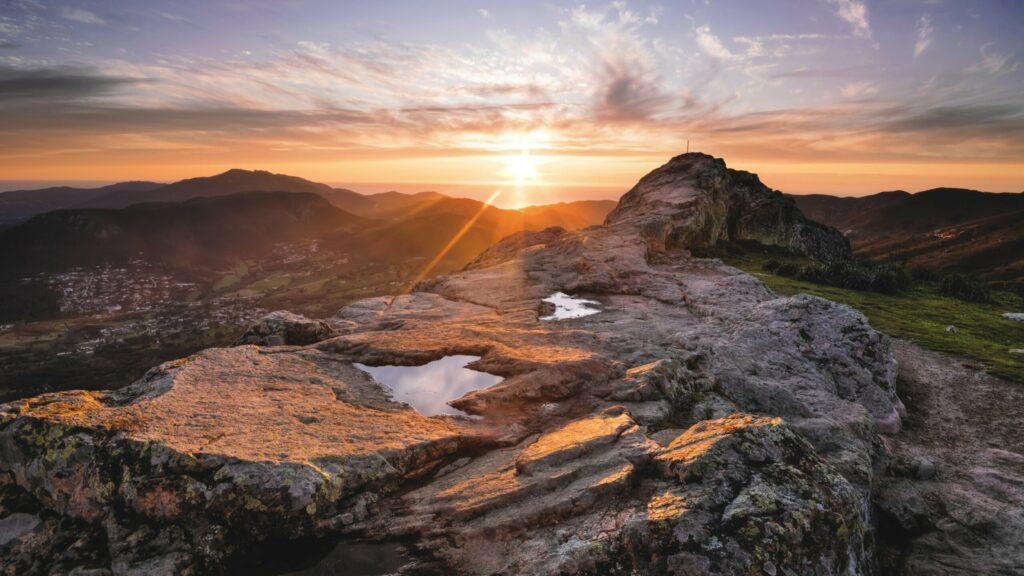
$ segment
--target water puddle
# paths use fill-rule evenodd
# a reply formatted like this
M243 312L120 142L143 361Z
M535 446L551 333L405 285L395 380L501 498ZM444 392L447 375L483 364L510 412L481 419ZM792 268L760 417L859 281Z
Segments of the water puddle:
M341 542L336 546L320 561L315 565L306 569L286 574L285 576L383 576L395 573L407 563L408 559L404 557L402 547L393 543L377 543Z
M552 315L540 317L540 320L545 321L571 319L579 318L599 313L601 309L590 307L595 305L599 306L600 302L573 297L561 292L557 292L541 301L550 303L554 305L555 309Z
M442 414L455 415L465 415L465 413L449 406L448 402L456 399L471 391L487 388L501 381L501 377L464 367L471 362L479 360L478 356L460 355L453 355L419 366L368 366L356 363L355 366L368 373L377 381L390 389L395 400L408 404L424 415L430 416Z

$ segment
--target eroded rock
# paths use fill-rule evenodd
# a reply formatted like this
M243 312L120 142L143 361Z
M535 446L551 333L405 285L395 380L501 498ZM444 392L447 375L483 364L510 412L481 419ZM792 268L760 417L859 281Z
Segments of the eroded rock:
M571 233L556 229L508 237L458 273L422 282L415 293L357 301L327 321L335 335L304 347L240 347L209 351L156 368L128 389L109 393L71 392L18 401L0 408L0 468L54 513L103 530L112 572L162 574L222 571L232 557L270 540L332 534L380 543L399 537L424 566L443 574L535 573L875 574L868 495L885 458L876 430L898 431L902 416L890 343L850 308L811 297L779 298L754 278L714 260L694 258L689 249L724 239L756 239L827 258L842 258L849 250L835 231L814 225L751 175L728 171L721 161L693 154L676 158L641 181L603 226ZM420 365L450 355L480 356L468 367L503 377L502 383L464 395L451 405L478 418L425 417L397 403L352 364ZM587 295L601 301L601 313L562 322L542 322L540 302L554 292ZM657 430L678 429L674 439Z
M286 311L275 311L265 316L247 330L239 339L237 344L251 344L265 346L300 345L306 345L325 340L334 335L334 331L328 323L322 320L314 320Z

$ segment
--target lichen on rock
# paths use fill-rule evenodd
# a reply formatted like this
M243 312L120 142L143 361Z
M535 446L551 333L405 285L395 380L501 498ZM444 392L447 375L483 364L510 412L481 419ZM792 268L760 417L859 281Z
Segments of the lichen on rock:
M211 350L160 366L123 391L61 393L0 406L0 470L48 511L105 534L109 569L116 573L215 573L269 541L329 536L382 542L400 538L412 551L420 570L447 574L680 573L874 574L869 492L883 454L876 430L899 428L901 415L890 342L850 308L811 297L779 298L756 279L715 260L695 258L691 248L725 239L755 239L825 258L844 258L849 248L835 231L808 222L781 196L708 156L693 154L677 157L639 182L602 226L574 232L556 229L510 236L461 271L422 282L413 293L358 301L322 323L278 315L252 331L253 345ZM481 357L469 367L503 377L502 383L469 393L451 404L474 417L425 417L396 402L353 364L418 365L459 353ZM555 292L599 298L602 312L563 323L540 321L540 301ZM312 336L296 340L288 330L312 322Z

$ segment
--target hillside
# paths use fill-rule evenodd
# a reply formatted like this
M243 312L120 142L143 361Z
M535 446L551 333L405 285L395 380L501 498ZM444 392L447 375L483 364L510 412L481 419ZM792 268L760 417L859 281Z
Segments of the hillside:
M80 209L58 210L37 216L22 224L0 233L0 244L4 249L0 261L5 277L103 264L119 264L138 259L179 268L216 267L238 259L262 256L276 243L315 239L357 230L368 225L364 219L336 208L320 197L311 193L254 192L188 200L184 202L139 204L123 209Z
M164 184L149 182L123 182L117 184L96 188L54 187L42 189L9 191L0 193L0 227L26 220L34 215L58 209L78 207L93 200L113 194L144 193L164 186Z
M433 258L447 248L446 254L440 263L440 270L450 270L461 266L496 242L512 234L528 230L541 230L555 226L573 230L601 223L616 203L608 201L578 202L529 207L519 210L508 210L486 205L476 200L433 195L424 197L417 202L403 202L401 207L375 213L391 217L388 221L366 230L352 240L366 248L365 256L378 259L388 259L390 255L397 253L426 258Z
M350 542L355 528L366 553L395 562L386 572L434 574L604 574L719 573L870 574L856 567L873 565L868 493L882 474L879 431L897 431L901 422L889 344L852 309L808 297L778 298L757 281L717 261L692 259L688 249L717 238L764 204L790 205L758 183L737 194L733 185L744 179L715 158L694 154L675 158L629 192L630 204L604 225L576 232L523 233L505 241L478 265L424 283L413 293L362 299L319 322L278 313L253 326L247 345L204 350L185 361L165 364L127 388L111 392L69 391L11 403L0 412L1 470L31 470L13 480L36 493L51 517L80 522L81 548L105 553L87 567L175 565L177 573L251 573L273 555L293 562L278 573L311 568L299 554L281 554L275 545L297 547L316 537ZM472 416L426 415L396 400L359 366L416 366L453 356L470 356L470 367L504 380L464 395L449 388L459 369L427 383L450 406ZM581 292L600 303L601 313L575 320L545 321L538 313L544 297ZM765 222L765 236L790 246L810 229L827 242L835 233L793 217ZM105 525L139 537L137 546L103 537ZM66 503L65 492L91 505L89 518ZM55 537L38 548L52 557L65 543ZM75 447L68 448L57 431L73 426ZM680 570L663 569L671 557ZM406 543L411 557L393 546Z
M383 221L395 221L430 214L458 214L465 218L472 217L484 207L482 202L465 198L455 198L436 192L403 193L394 191L372 194L362 194L297 177L258 170L233 169L213 176L192 178L168 184L145 182L126 182L93 189L63 187L0 193L0 229L26 220L38 214L60 209L79 208L117 209L143 203L179 202L195 198L207 198L254 191L273 191L318 194L337 208L365 218ZM518 211L489 208L488 226L505 232L558 226L575 229L601 223L615 205L613 201L579 201L540 206L531 206ZM489 235L496 239L503 237L504 233ZM480 249L487 246L473 244Z
M964 271L973 273L988 281L1024 286L1024 194L979 192L971 190L940 188L914 194L898 191L863 197L838 197L823 195L791 196L809 217L839 229L850 239L856 255L873 260L905 260L909 265L930 268L939 272Z
M1024 392L955 360L889 339L850 306L769 285L729 265L694 253L745 240L833 259L848 247L838 231L807 220L792 202L712 156L685 153L640 180L602 224L577 231L522 232L505 239L458 272L422 281L414 292L386 292L352 302L319 321L282 311L263 316L232 346L217 346L156 367L127 387L111 391L65 390L0 406L0 465L11 487L34 497L27 509L52 527L49 537L18 545L19 556L50 563L73 537L86 567L175 565L173 573L249 573L276 561L274 573L327 574L353 557L368 558L391 574L798 574L812 576L928 573L1015 574L1021 557L1020 433L1015 410ZM586 299L593 308L588 316L547 315L547 302ZM465 388L460 379L483 374L487 383ZM414 218L463 217L455 209ZM450 411L426 410L424 396ZM429 394L400 396L403 385ZM109 534L133 534L128 547ZM940 322L951 310L929 312Z

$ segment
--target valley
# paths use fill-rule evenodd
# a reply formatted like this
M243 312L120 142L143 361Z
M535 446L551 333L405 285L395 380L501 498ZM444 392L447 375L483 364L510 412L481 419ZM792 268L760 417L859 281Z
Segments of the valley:
M577 202L509 211L435 193L359 195L292 177L235 170L211 178L191 179L170 186L134 188L127 183L83 195L82 203L118 204L139 193L139 200L177 198L181 201L133 204L123 208L63 208L35 216L0 233L0 402L42 392L73 388L108 389L127 385L156 365L206 348L230 345L256 320L271 310L285 309L314 317L328 316L347 303L373 295L409 291L416 280L456 270L500 238L517 231L559 225L575 228L601 223L612 205L607 202ZM43 191L61 205L69 202L69 190ZM283 192L238 192L247 185L255 189L286 188ZM114 195L99 203L93 196Z
M1015 290L1024 289L1024 193L992 193L950 188L939 188L912 194L901 191L887 192L861 197L841 197L818 194L790 196L809 217L843 231L850 240L858 257L881 261L900 261L911 267L922 267L941 273L956 271L969 273L997 286Z

